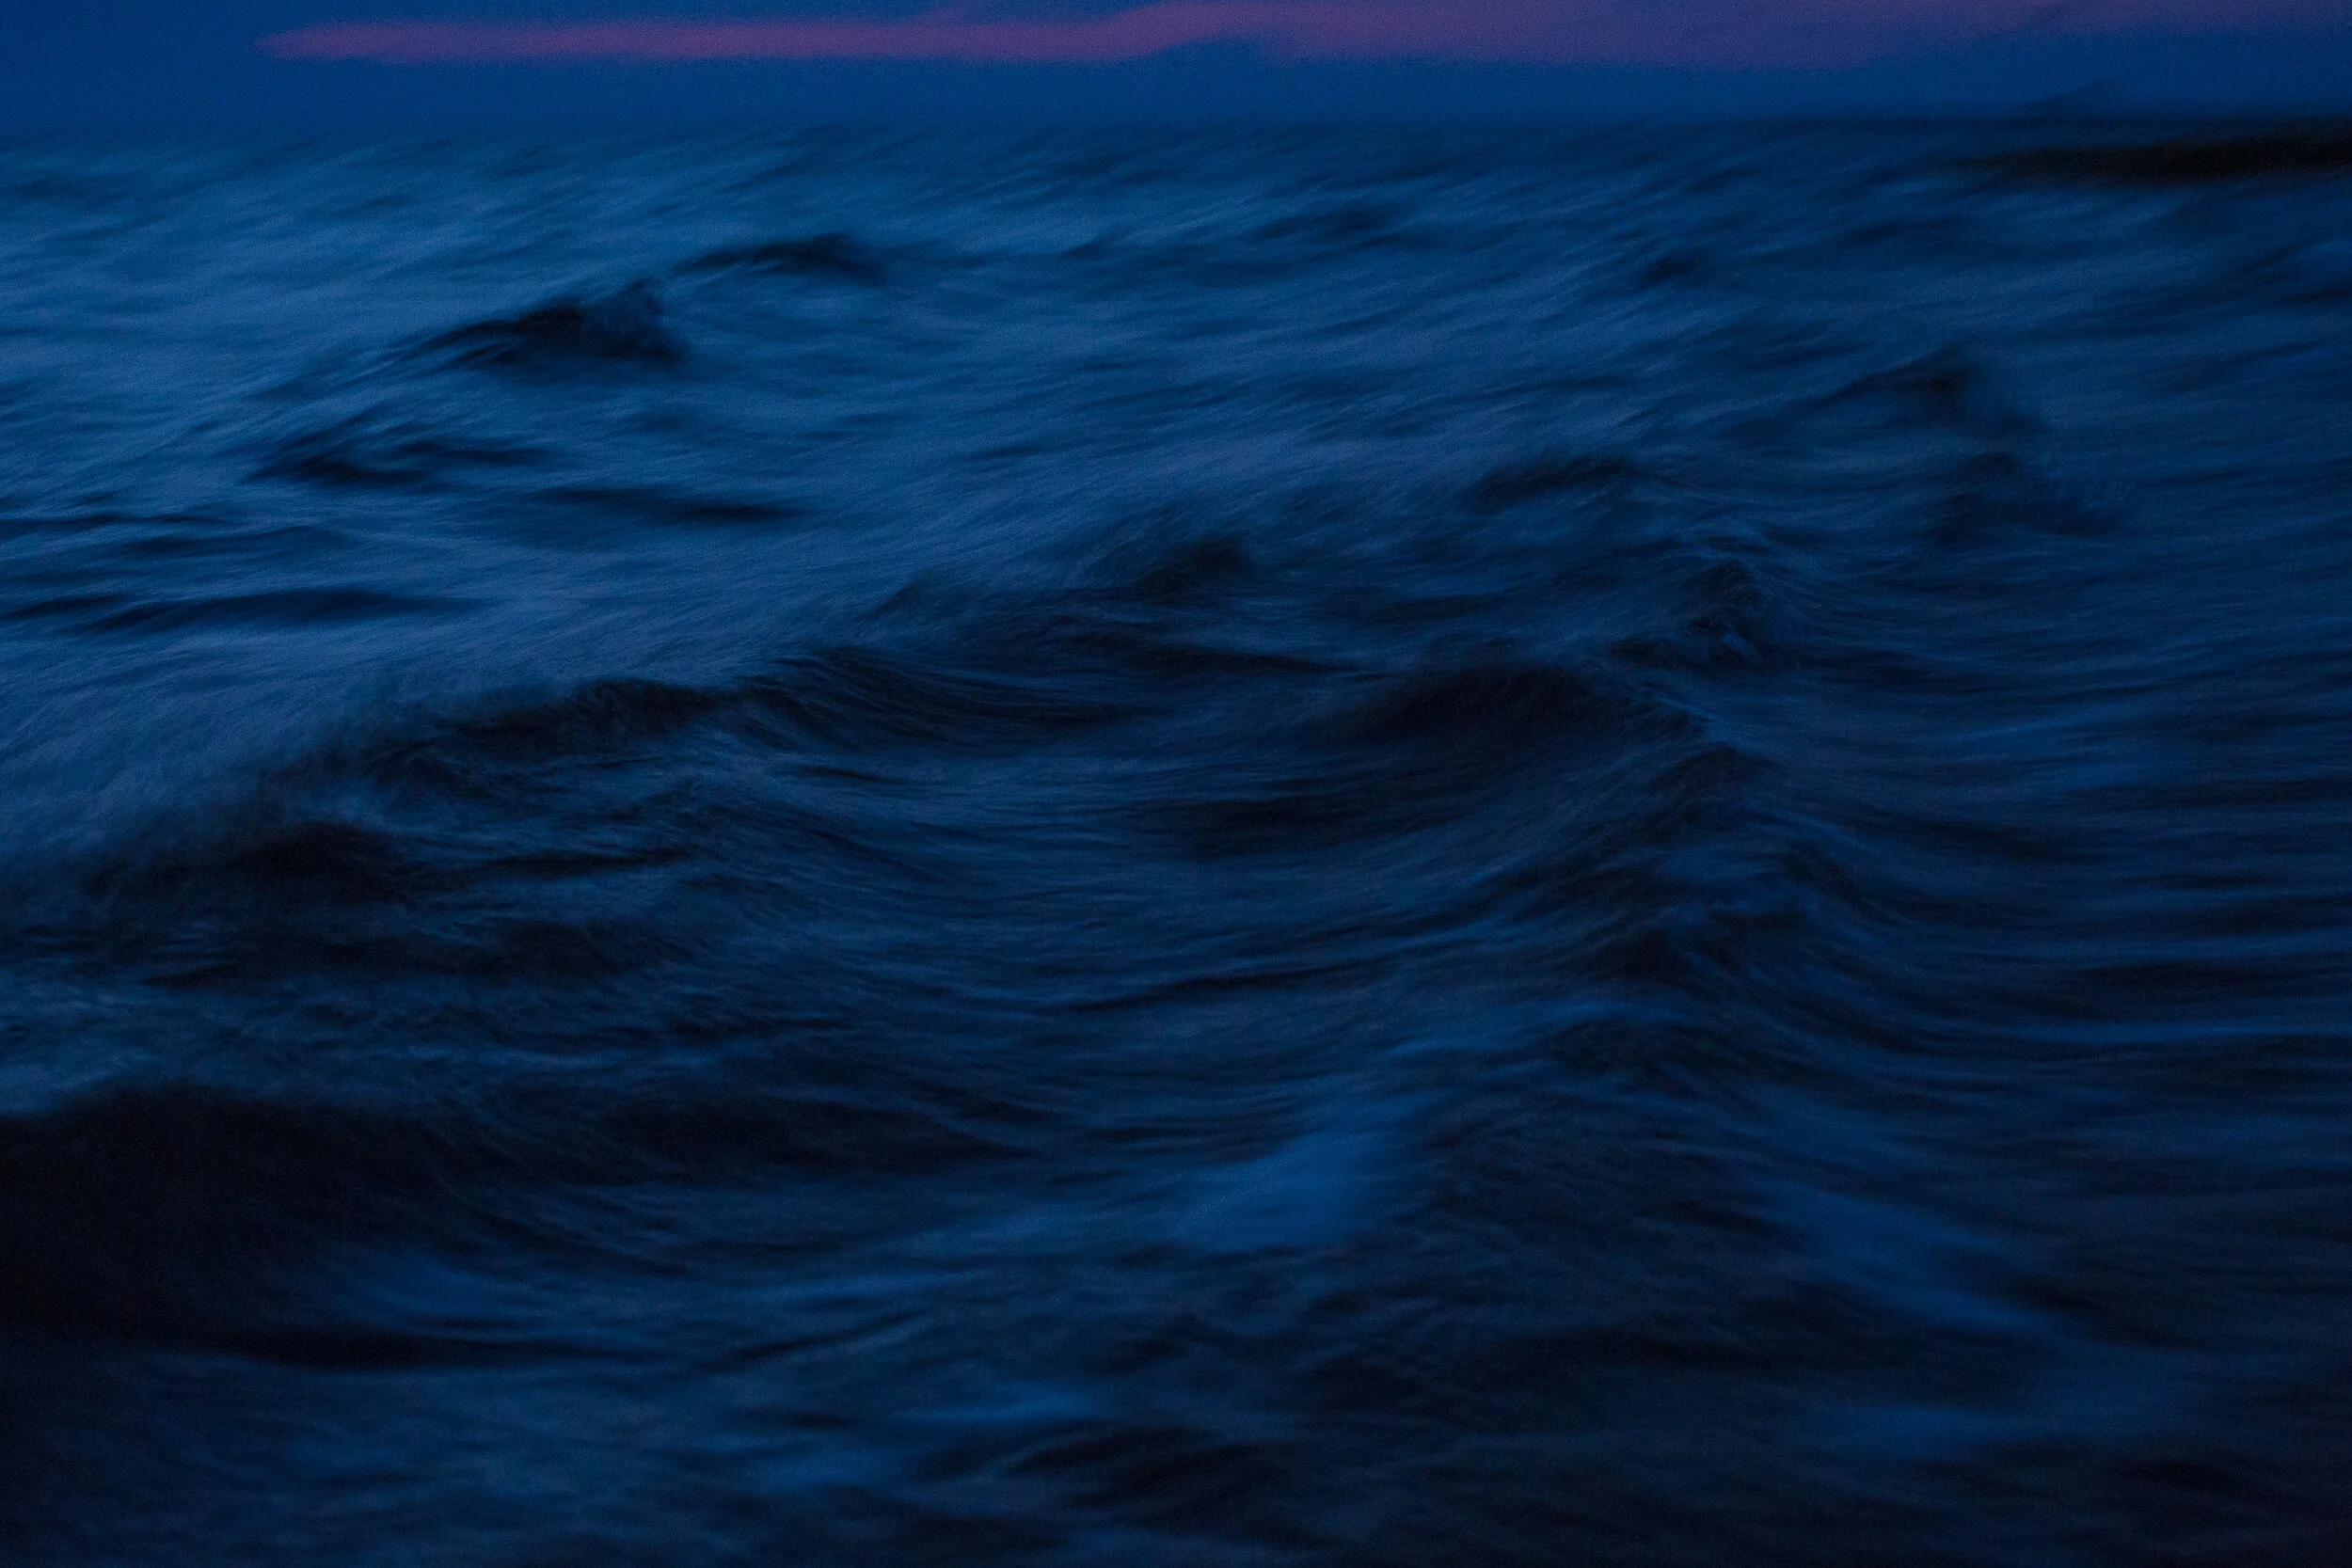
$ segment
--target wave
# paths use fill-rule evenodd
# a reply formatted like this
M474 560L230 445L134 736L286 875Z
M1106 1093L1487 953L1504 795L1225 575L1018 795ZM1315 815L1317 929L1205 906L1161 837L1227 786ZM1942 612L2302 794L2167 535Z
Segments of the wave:
M1786 665L1792 657L1786 632L1788 618L1768 580L1749 562L1737 557L1704 562L1689 574L1684 620L1670 631L1635 635L1612 644L1613 657L1640 667L1698 671L1758 670Z
M287 628L295 629L411 617L460 614L471 607L464 600L394 594L360 587L289 589L207 597L141 602L115 594L72 595L24 603L0 613L10 619L68 621L80 630L95 633L162 633L217 627Z
M1997 169L2033 145L2234 139L2235 130L2001 124L1633 131L823 135L622 143L0 150L10 273L0 530L0 1532L14 1564L524 1562L1627 1562L2298 1563L2339 1559L2344 1320L2345 807L2352 800L2343 181L2124 159L2106 173Z
M1646 720L1648 728L1673 728L1668 711L1579 670L1521 660L1498 659L1424 669L1406 675L1333 722L1333 734L1343 740L1372 745L1438 746L1457 756L1465 746L1514 748L1568 737L1620 736Z
M1549 456L1499 467L1483 475L1465 491L1464 499L1473 511L1496 512L1545 497L1565 492L1615 489L1629 483L1640 476L1638 466L1619 454L1585 454L1567 457Z
M938 1109L827 1093L706 1096L651 1088L626 1101L517 1091L433 1116L360 1104L267 1100L191 1085L117 1089L39 1113L0 1118L0 1167L13 1197L0 1228L0 1332L231 1354L303 1366L357 1369L579 1354L554 1323L512 1323L495 1334L369 1307L371 1259L475 1253L494 1234L547 1227L542 1242L578 1244L563 1196L653 1184L690 1171L695 1180L762 1184L782 1170L820 1178L876 1171L904 1177L1004 1158L1012 1146ZM623 1237L609 1264L636 1267Z
M421 349L458 365L549 370L604 362L672 366L686 358L685 346L666 328L661 297L649 283L638 281L609 293L584 298L560 298L514 316L486 319L451 329L426 341Z
M641 523L715 527L762 526L805 519L810 509L791 501L742 496L702 495L656 485L611 485L571 484L532 492L522 499L562 508L593 511Z
M744 271L831 279L870 286L888 281L892 270L883 255L841 232L826 232L803 238L779 240L712 249L684 265L688 272L719 272Z
M434 486L467 471L525 468L546 462L547 453L532 448L453 436L404 421L361 419L301 432L272 443L253 473L253 478L284 480L333 489L394 490Z
M418 749L456 747L506 755L566 755L612 750L675 734L693 725L716 724L738 736L781 744L808 743L847 750L910 744L984 747L1109 723L1131 716L1126 707L1038 689L1019 683L924 666L868 650L838 646L795 656L772 671L727 686L691 687L632 679L596 681L548 701L490 708L455 719L436 736L393 743L385 755L406 758Z

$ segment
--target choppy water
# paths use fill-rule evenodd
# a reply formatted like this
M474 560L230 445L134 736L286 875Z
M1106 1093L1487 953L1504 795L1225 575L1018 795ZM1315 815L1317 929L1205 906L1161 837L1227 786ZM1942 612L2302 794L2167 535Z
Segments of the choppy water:
M1864 127L1599 134L839 135L727 142L13 148L0 165L0 1527L24 1564L2316 1564L2352 1550L2352 181L2115 159L1984 161L2053 131Z

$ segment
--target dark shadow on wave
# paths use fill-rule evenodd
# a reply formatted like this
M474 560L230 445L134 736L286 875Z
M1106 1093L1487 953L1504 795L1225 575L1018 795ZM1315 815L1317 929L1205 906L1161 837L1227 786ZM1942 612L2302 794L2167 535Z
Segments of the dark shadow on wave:
M1067 1492L1078 1506L1136 1524L1240 1542L1260 1535L1278 1539L1299 1533L1290 1513L1296 1482L1294 1457L1282 1444L1240 1439L1211 1430L1184 1426L1106 1422L1056 1433L1017 1453L1007 1466L1014 1476L1048 1481Z
M771 1181L778 1174L914 1176L1008 1154L1007 1146L892 1089L712 1096L654 1093L632 1101L533 1093L431 1115L331 1103L267 1101L190 1085L109 1092L41 1113L0 1117L0 1179L10 1197L0 1212L0 1335L218 1351L318 1368L357 1369L506 1358L533 1349L511 1337L450 1336L444 1324L405 1324L380 1306L346 1299L355 1284L347 1260L372 1248L461 1250L491 1234L556 1247L578 1244L564 1210L566 1189L594 1188L609 1196L638 1183Z
M828 232L812 236L715 249L687 263L681 270L691 272L747 271L830 279L876 286L887 280L890 269L881 255L841 232Z
M1988 437L2025 436L2040 428L2035 417L2012 402L2005 380L1978 355L1958 344L1948 344L1905 362L1858 377L1815 404L1822 411L1839 410L1874 419L1892 430L1932 426L1963 431Z
M302 433L275 444L253 471L253 478L286 480L333 489L407 489L427 487L449 481L466 469L520 467L542 461L542 454L527 449L455 438L428 432L372 429L359 420Z
M1570 456L1546 455L1532 460L1496 467L1466 488L1462 499L1471 511L1483 514L1498 513L1525 502L1565 492L1604 491L1621 487L1639 477L1639 469L1631 460L1617 454L1600 453Z
M664 844L644 847L633 857L618 849L569 866L322 815L292 815L265 803L178 838L160 829L93 870L82 885L87 908L56 934L111 962L132 964L152 984L175 990L268 987L308 974L363 984L448 979L481 986L573 987L618 981L671 960L682 950L675 932L624 907L545 910L499 896L513 890L661 864L675 857Z
M1431 239L1403 228L1406 214L1402 211L1375 204L1347 203L1333 207L1298 212L1263 224L1250 234L1251 240L1335 251L1385 248L1425 250L1437 248Z
M2018 533L2039 533L2088 539L2114 534L2126 508L2122 491L2068 483L2008 452L1976 454L1958 467L1928 536L1934 546L1948 548L1983 546Z
M1136 714L1127 705L1050 690L1042 685L922 667L865 650L837 647L794 658L783 673L747 685L747 715L765 725L781 721L793 733L843 748L880 744L933 744L980 746L1031 742L1127 720Z
M567 485L536 492L532 499L563 506L582 508L635 521L691 526L723 527L759 525L795 520L806 515L806 509L791 502L753 498L693 494L656 485Z
M294 822L234 848L208 870L216 879L247 883L277 900L367 902L393 899L431 890L429 875L404 853L393 836L345 821L314 819Z
M684 346L666 329L660 298L651 286L640 280L609 294L584 299L559 299L515 316L495 318L464 325L428 340L421 348L445 355L458 365L545 370L597 362L675 364L685 357Z
M1111 587L1108 596L1150 605L1184 606L1211 603L1247 584L1258 569L1244 540L1231 533L1211 533L1142 552L1142 558L1113 561L1114 570L1124 568L1124 580Z
M1331 725L1331 737L1344 744L1429 746L1457 753L1466 747L1481 752L1545 747L1566 739L1629 736L1659 724L1672 724L1668 711L1606 681L1567 666L1508 657L1418 670L1388 683L1375 696L1340 716Z
M1645 669L1723 673L1773 668L1788 662L1782 638L1784 618L1775 594L1756 568L1745 561L1732 556L1701 563L1689 573L1686 617L1673 629L1619 640L1609 651L1619 660Z
M1147 832L1168 837L1196 858L1324 852L1344 845L1398 838L1461 820L1554 775L1573 768L1588 786L1587 770L1610 768L1625 759L1690 744L1696 729L1689 714L1594 672L1499 655L1489 659L1434 665L1384 679L1366 696L1321 718L1310 729L1316 746L1299 758L1306 768L1235 780L1240 786L1210 795L1146 803L1133 816Z
M76 629L98 633L151 633L225 628L303 629L413 616L458 613L471 608L468 601L406 596L351 587L272 591L201 598L125 602L118 595L71 595L19 607L6 612L10 619L54 619L74 623Z
M0 1227L0 1324L75 1339L120 1340L185 1347L250 1337L264 1317L285 1315L288 1269L329 1241L406 1227L398 1216L432 1193L443 1155L413 1127L371 1113L262 1104L191 1086L119 1092L43 1114L0 1120L0 1174L10 1196Z
M1047 743L1130 718L1136 709L1035 683L932 668L863 650L836 648L803 654L755 677L710 687L635 679L596 681L535 700L508 700L334 740L271 777L245 806L163 821L88 869L57 937L167 987L236 990L308 977L370 984L457 981L486 988L654 986L697 953L694 932L644 908L647 872L666 889L711 853L682 816L645 804L632 791L697 755L723 754L814 772L871 753L977 753ZM880 853L826 814L770 803L760 832L771 851L795 843L810 860ZM577 788L583 771L618 788L599 801L587 826L546 819L549 792ZM379 809L350 809L353 785L375 789Z
M1116 721L1133 716L1122 705L1058 694L1030 684L929 668L865 649L838 647L796 656L775 672L726 686L696 687L637 678L591 682L550 699L502 706L456 720L442 731L388 747L383 760L395 760L416 750L456 748L508 756L558 756L629 747L707 723L775 745L811 744L845 749L906 744L977 746L1025 741Z

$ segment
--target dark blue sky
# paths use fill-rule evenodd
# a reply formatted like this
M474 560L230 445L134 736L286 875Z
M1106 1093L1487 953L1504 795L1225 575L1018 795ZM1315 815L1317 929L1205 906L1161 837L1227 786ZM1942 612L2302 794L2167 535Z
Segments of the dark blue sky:
M2063 6L2021 25L1992 19L1972 37L1934 31L1823 50L1772 47L1773 5L1810 18L1816 33L1871 11L1871 0L1493 0L1541 16L1617 7L1646 20L1666 14L1705 38L1710 11L1747 18L1748 38L1695 63L1311 58L1248 38L1212 39L1143 58L1103 64L974 64L937 60L588 61L400 64L269 57L256 40L308 25L395 18L567 21L617 17L903 17L920 6L846 0L459 0L395 6L377 0L22 0L0 40L0 130L437 128L794 123L846 119L1217 118L1608 118L1775 113L1917 113L2009 108L2088 88L2087 101L2118 108L2352 109L2352 1L2312 0L2303 22L2182 32L2197 0L2145 0L2171 8L2170 32L2138 24L2069 25ZM1061 17L1114 7L1038 0L981 14ZM1881 16L1955 8L1972 0L1887 0ZM1419 0L1364 0L1406 11ZM2214 16L2244 15L2214 0Z

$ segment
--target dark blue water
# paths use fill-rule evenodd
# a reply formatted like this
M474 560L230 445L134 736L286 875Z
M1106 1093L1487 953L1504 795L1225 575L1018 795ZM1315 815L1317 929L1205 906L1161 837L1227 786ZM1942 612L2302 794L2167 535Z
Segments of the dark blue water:
M2352 1559L2352 193L2329 157L2009 156L2037 140L2160 138L2156 128L1841 128L1616 133L846 135L672 143L18 147L0 154L0 1550L24 1565L1305 1564L2308 1565Z

